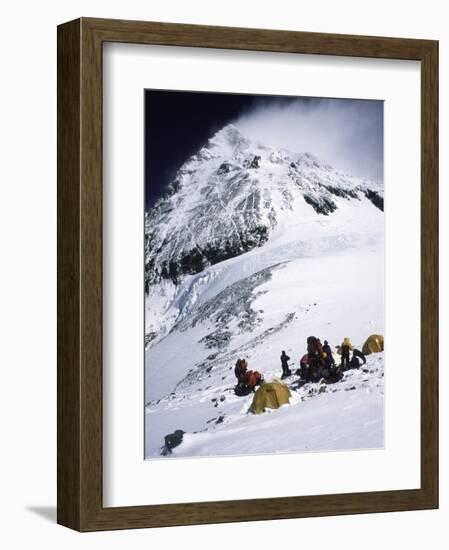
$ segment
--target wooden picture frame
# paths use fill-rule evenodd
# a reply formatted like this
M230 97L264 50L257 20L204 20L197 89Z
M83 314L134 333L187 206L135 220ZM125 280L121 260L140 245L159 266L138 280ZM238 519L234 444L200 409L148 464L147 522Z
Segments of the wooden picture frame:
M82 18L58 26L58 473L58 523L80 531L152 527L382 512L438 508L438 42L426 40L356 36L114 20ZM421 489L228 501L105 508L102 501L102 59L102 46L104 42L166 45L408 60L419 60L421 64L421 338L426 344L421 349Z

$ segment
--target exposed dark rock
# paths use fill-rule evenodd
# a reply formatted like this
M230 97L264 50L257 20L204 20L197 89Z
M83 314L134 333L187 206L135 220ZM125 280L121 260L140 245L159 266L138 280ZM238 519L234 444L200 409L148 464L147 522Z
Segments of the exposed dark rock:
M177 179L175 179L167 188L167 195L170 196L171 196L177 193L181 188L181 184L179 180Z
M157 335L157 333L155 332L150 332L145 334L145 346L149 344Z
M216 348L220 349L228 345L231 339L231 332L225 331L216 330L203 338L200 341L202 344L203 342L207 349Z
M349 189L345 189L341 187L338 187L327 184L323 184L323 187L329 191L329 192L338 197L350 199L350 198L355 199L359 199L358 194L355 190Z
M255 156L254 156L249 166L249 168L255 169L253 168L259 168L260 166L260 164L261 156L257 155Z
M330 199L324 196L316 197L318 196L313 196L308 194L304 194L304 198L307 203L311 205L318 214L327 215L333 212L337 209L337 205Z
M217 175L222 175L227 174L231 171L231 167L229 163L227 162L225 162L221 164L217 171Z
M382 211L384 210L384 200L382 196L378 193L377 192L370 189L365 189L367 190L364 190L365 195L373 204L375 206Z
M181 277L188 274L192 275L202 272L208 265L214 265L225 260L238 256L254 248L262 246L269 239L269 227L262 225L257 225L253 229L239 235L234 235L233 240L227 239L220 243L209 243L202 250L198 247L182 254L178 261L171 260L160 264L160 269L155 268L154 258L150 259L145 266L145 291L148 293L150 285L158 283L162 279L171 280L176 286L180 281Z

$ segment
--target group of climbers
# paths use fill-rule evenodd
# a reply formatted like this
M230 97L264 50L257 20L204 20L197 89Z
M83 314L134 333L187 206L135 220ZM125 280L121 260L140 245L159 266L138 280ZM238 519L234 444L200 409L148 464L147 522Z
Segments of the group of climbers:
M341 362L337 365L330 345L326 339L322 345L320 338L310 335L307 339L307 351L300 360L300 368L295 372L303 382L318 382L324 379L328 384L342 380L344 371L351 369L359 369L361 362L366 365L366 356L352 345L349 338L345 337L342 343L337 348L337 352L341 357ZM237 379L237 384L235 388L235 394L242 396L254 392L256 387L264 382L263 376L259 371L248 370L248 364L246 359L238 359L235 366L234 372ZM289 366L290 358L283 349L280 357L282 370L281 380L291 376L292 372Z
M300 361L300 367L296 372L302 380L314 382L318 382L323 376L322 372L326 369L330 370L335 367L335 361L328 343L326 339L323 346L320 339L314 336L309 336L307 339L307 352L302 357Z
M358 369L360 366L360 359L365 365L366 361L364 354L352 346L349 338L345 337L340 346L337 346L337 352L341 357L340 364L337 365L328 341L324 339L324 344L321 344L321 340L314 336L309 336L307 340L307 352L302 358L300 362L300 368L296 373L305 381L317 382L323 379L329 383L341 380L345 371L351 369Z
M244 359L238 359L235 365L234 372L237 379L237 383L235 390L236 395L242 396L247 395L255 391L256 386L260 385L263 381L263 376L259 371L248 370L248 362Z

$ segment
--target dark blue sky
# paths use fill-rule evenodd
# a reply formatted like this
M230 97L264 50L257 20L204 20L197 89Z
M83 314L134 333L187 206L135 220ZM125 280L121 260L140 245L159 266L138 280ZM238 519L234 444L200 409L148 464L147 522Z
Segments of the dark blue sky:
M158 198L164 194L165 187L171 181L179 167L206 142L208 138L228 123L234 120L253 105L255 100L253 96L249 95L147 90L145 91L145 173L146 207L151 207Z
M377 101L276 96L155 90L145 90L145 201L147 209L152 207L157 199L165 193L166 186L172 180L180 166L206 142L208 138L228 123L233 122L248 138L277 147L284 147L295 152L311 152L340 170L374 179L383 180L383 101Z

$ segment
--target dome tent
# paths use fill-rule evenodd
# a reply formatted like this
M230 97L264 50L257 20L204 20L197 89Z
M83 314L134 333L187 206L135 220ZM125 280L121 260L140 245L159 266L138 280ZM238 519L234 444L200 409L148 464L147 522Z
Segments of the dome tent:
M368 355L372 353L375 353L384 351L384 336L376 334L373 334L368 337L363 346L362 351L364 355Z
M276 409L284 404L288 404L291 396L291 393L288 387L284 384L277 380L273 380L275 381L263 383L258 389L255 394L249 411L255 414L259 414L265 411L265 409Z

